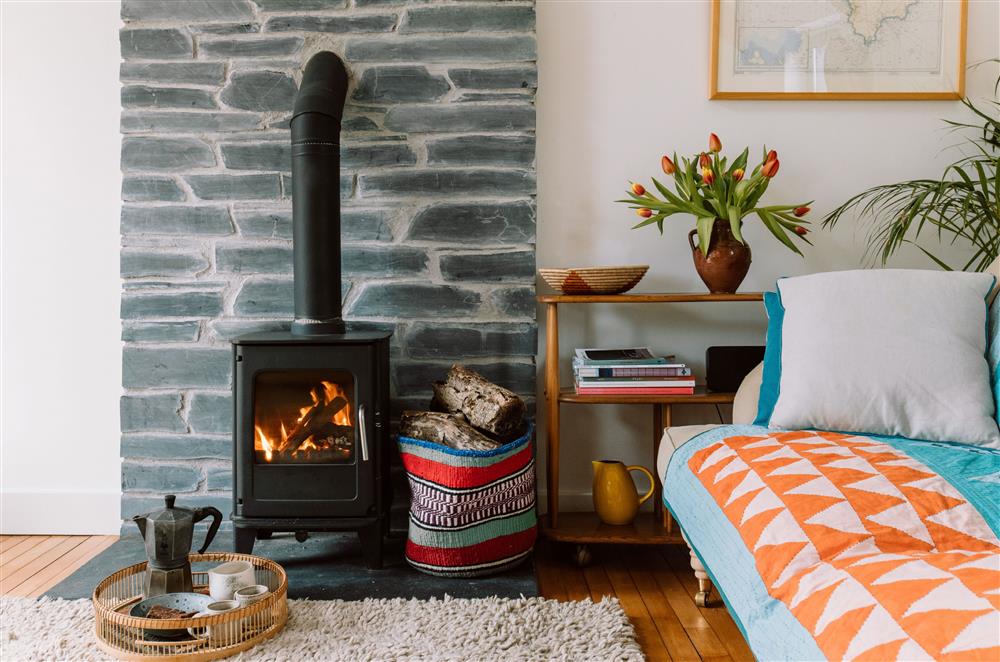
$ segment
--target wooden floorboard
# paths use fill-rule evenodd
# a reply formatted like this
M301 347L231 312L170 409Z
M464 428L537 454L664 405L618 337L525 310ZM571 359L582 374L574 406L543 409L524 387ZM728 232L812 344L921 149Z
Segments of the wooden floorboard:
M117 536L5 536L0 539L4 544L0 559L0 595L16 597L39 597L118 539Z
M637 639L648 660L663 660L720 662L754 660L740 632L716 594L712 606L703 609L696 606L693 598L698 586L689 565L687 547L634 546L630 545L592 546L593 561L581 570L575 566L572 556L575 547L543 541L536 551L536 571L540 593L545 597L561 600L586 600L599 601L606 596L617 597L636 630Z

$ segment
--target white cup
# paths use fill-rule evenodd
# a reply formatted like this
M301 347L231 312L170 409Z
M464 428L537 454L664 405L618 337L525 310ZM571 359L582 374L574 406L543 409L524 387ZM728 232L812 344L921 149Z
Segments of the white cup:
M239 637L241 622L230 622L218 625L201 627L196 626L187 628L190 635L202 639L207 639L214 645L228 645L236 642ZM239 607L239 603L234 600L223 600L211 603L201 612L195 615L194 618L213 616L233 610Z
M257 584L250 586L246 586L235 591L234 598L239 604L240 608L245 607L262 599L268 595L269 591L267 585Z
M232 600L236 591L241 588L256 585L256 579L253 565L247 561L238 560L224 563L208 571L209 579L209 594L216 601Z

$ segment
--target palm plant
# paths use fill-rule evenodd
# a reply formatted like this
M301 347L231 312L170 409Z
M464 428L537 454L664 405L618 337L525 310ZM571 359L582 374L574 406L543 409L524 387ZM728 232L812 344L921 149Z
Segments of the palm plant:
M952 244L964 240L973 246L973 254L960 270L984 271L1000 253L1000 115L1000 103L994 98L983 108L966 98L961 101L977 118L966 122L945 120L954 131L965 132L966 155L947 166L939 180L921 179L877 186L856 195L824 217L823 226L832 229L845 214L852 213L869 224L865 257L870 263L878 261L884 266L892 255L904 244L913 244L938 265L948 271L953 268L916 241L933 232L939 241L949 238ZM1000 89L1000 77L993 93Z

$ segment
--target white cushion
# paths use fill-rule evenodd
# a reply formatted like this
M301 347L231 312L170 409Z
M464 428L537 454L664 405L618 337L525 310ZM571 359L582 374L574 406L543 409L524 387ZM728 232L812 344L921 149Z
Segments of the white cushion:
M995 280L991 274L910 270L861 270L818 274L778 280L778 288L784 310L779 394L769 425L789 429L807 428L899 436L917 439L960 442L1000 447L1000 432L993 417L994 409L986 352L987 297Z

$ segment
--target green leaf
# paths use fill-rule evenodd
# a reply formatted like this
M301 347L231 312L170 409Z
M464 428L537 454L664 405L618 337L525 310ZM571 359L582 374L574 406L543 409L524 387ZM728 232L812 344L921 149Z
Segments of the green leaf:
M715 219L710 217L698 218L696 224L699 241L699 247L703 255L707 256L709 249L712 229Z
M742 225L741 216L738 209L734 206L729 206L729 221L731 229L735 239L742 244L745 244L741 231Z

